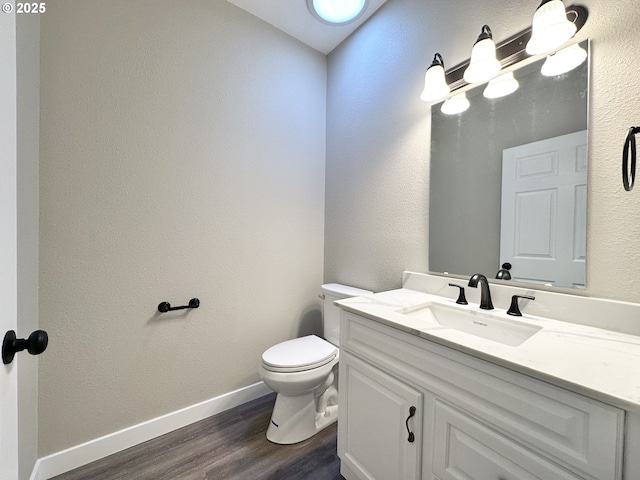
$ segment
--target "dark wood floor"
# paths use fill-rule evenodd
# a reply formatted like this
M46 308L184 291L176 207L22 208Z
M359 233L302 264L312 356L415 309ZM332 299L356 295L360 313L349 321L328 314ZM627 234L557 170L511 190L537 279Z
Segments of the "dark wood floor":
M339 460L336 454L336 440L337 424L332 425L308 440L295 445L275 445L268 441L265 435L275 398L272 394L188 426L56 477L55 480L218 480L236 479L249 480L256 479L279 480L342 480L339 470Z

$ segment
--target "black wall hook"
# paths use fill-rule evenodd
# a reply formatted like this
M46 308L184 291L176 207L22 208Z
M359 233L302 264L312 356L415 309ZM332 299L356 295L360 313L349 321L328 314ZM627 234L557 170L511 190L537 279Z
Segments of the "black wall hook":
M200 304L199 298L192 298L187 305L175 307L171 307L170 302L161 302L158 306L158 312L164 313L170 311L186 309L193 308L198 308Z

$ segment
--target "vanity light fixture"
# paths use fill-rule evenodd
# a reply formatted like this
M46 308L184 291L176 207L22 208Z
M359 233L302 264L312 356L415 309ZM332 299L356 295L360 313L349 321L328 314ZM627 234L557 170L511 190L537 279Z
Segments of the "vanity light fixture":
M548 56L541 69L541 74L548 77L561 75L574 69L583 63L587 57L587 52L580 45L576 43L557 52Z
M532 26L510 37L496 45L496 58L503 70L531 56L525 49L532 36ZM439 85L444 85L448 92L454 92L459 89L463 88L470 83L465 80L464 76L472 60L467 60L444 71L444 80L438 81ZM564 17L575 26L575 31L579 31L586 23L588 16L588 11L584 6L572 5L566 8ZM434 87L430 87L422 92L421 98L428 102L437 102L446 97L447 93L442 93L439 97L429 90ZM544 0L542 6L549 3L561 4L564 11L564 7L561 0ZM434 62L427 72L426 79L431 76L436 78L435 71L430 75L430 71L436 63L435 57ZM440 66L443 67L442 58L439 54L435 55L440 58ZM425 84L432 85L430 81Z
M441 55L437 53L434 58L433 62L425 74L425 87L421 94L421 99L426 102L436 103L447 97L450 93L463 88L470 84L466 79L468 70L471 65L473 58L456 65L445 71ZM495 57L501 68L505 69L531 56L527 49L533 36L532 29L538 26L541 21L534 16L534 26L523 30L518 33L495 45ZM562 13L559 24L564 25L563 21L572 24L565 30L574 32L561 43L563 43L570 39L572 35L584 26L588 17L588 11L584 6L572 5L565 9L562 0L543 0L542 4L539 9L544 7L543 13L550 9L554 9L561 5ZM483 25L481 36L486 32ZM554 49L552 48L540 53L545 53ZM566 27L562 26L555 30L561 30ZM543 32L536 29L537 34ZM532 45L535 46L538 40ZM495 74L499 73L499 69Z
M453 96L448 99L442 104L441 109L442 113L449 115L459 114L465 111L470 107L470 103L466 96L466 92L462 92Z
M534 15L532 26L532 35L526 46L526 50L528 54L533 55L540 54L554 50L560 47L574 36L577 30L575 23L568 20L566 11L562 0L543 0Z
M504 97L516 91L519 87L519 83L515 78L513 72L509 72L492 79L484 90L483 95L486 98L492 99Z
M446 82L443 58L439 53L435 53L431 66L427 70L425 76L425 85L420 97L424 102L436 102L445 98L450 92L450 88Z
M362 16L369 1L370 0L307 0L308 7L313 16L324 23L332 25L344 25L355 21Z
M501 70L501 65L496 56L496 46L493 40L491 29L488 25L484 25L473 47L469 64L464 73L464 80L469 83L483 83L488 81L495 77Z

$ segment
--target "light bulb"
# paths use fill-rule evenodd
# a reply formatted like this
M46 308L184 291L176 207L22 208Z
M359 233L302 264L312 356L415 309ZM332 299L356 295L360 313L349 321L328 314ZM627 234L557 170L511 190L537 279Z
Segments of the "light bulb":
M555 49L561 46L574 36L577 30L576 25L567 19L566 11L562 0L544 0L535 12L532 24L532 35L526 47L526 52L531 55L541 54Z
M495 44L492 38L492 32L488 26L484 24L482 31L473 47L471 55L470 63L464 73L464 80L469 83L483 83L495 77L501 69L501 65L496 56L496 49Z
M506 96L516 91L519 87L519 82L514 77L513 72L509 72L493 79L489 82L483 93L483 97L491 99L498 98Z
M541 74L548 77L560 75L570 71L582 64L587 59L587 52L577 44L574 44L548 56L541 69Z
M424 102L436 102L446 97L450 92L450 88L446 82L443 59L439 53L436 53L432 63L425 75L425 85L420 97Z
M457 114L461 113L465 111L470 107L470 103L466 96L466 92L462 92L464 93L457 94L446 100L441 107L442 113L449 115Z

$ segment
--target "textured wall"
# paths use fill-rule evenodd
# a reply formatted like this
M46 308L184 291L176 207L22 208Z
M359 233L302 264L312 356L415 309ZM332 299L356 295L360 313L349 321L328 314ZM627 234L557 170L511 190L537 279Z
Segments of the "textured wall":
M17 200L18 218L18 311L19 327L17 332L22 339L38 328L39 324L38 304L39 238L39 193L38 189L39 131L39 15L16 15L17 55L17 87L18 151L17 176L18 194ZM18 401L19 441L19 479L29 478L38 457L38 367L39 357L22 354L19 360Z
M429 108L419 100L425 71L436 52L441 52L448 67L467 59L483 23L489 23L498 42L529 25L537 3L526 9L521 3L504 0L477 2L389 0L378 13L329 56L325 254L325 280L342 282L377 290L399 287L401 270L427 271L428 230L429 140L430 135ZM637 65L640 49L639 13L633 0L606 3L587 0L580 3L588 7L590 16L578 39L592 38L592 76L590 106L590 137L587 263L587 295L640 302L640 187L630 193L624 191L620 177L621 150L627 127L640 123L640 76Z
M40 364L40 457L260 381L257 371L262 351L275 343L320 328L319 286L322 282L325 146L326 58L223 0L109 0L55 0L41 18L41 119L40 326L49 331L51 343ZM200 297L200 309L159 315L155 309L160 301L184 304L192 297Z

